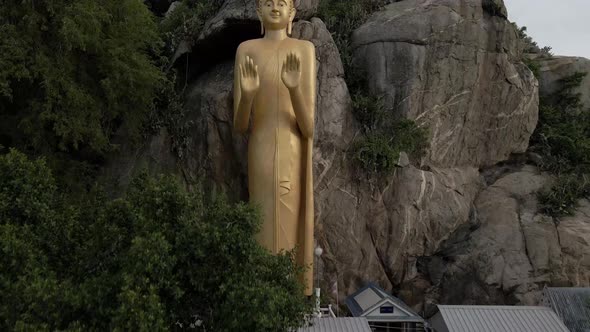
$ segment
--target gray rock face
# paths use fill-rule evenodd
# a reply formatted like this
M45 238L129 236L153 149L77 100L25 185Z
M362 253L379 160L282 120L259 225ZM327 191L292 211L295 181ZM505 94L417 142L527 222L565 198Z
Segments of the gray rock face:
M547 282L551 280L549 265L559 265L560 255L556 229L551 218L544 218L537 214L537 205L535 193L544 185L546 179L532 167L525 167L522 171L506 175L479 194L475 203L479 228L471 234L467 245L468 249L453 257L455 263L450 265L442 280L442 303L460 303L465 300L461 290L453 291L454 283L458 280L463 281L470 293L467 301L477 300L486 303L522 303L533 304L535 300L526 298L530 292L540 290L534 279L535 271L539 271L538 282L542 279Z
M524 152L538 119L537 81L519 58L517 31L505 18L490 15L483 9L481 0L408 0L387 5L384 10L375 14L362 26L354 32L352 45L358 65L368 72L370 91L384 96L386 106L398 115L412 119L430 130L430 149L424 163L441 167L468 166L489 166L506 159L511 153Z
M434 303L465 304L522 304L535 305L539 303L542 290L545 285L586 287L590 284L587 256L590 252L590 203L586 200L580 200L581 206L573 217L564 218L556 227L553 218L539 213L536 192L551 181L550 175L540 173L534 166L525 166L519 171L505 175L481 192L475 201L477 229L461 240L444 244L434 256L447 263L437 267L437 259L426 260L421 277L428 279L427 302Z
M563 264L560 269L567 279L567 284L573 286L588 287L590 284L590 200L583 199L578 202L579 206L573 216L562 219L557 228L562 249L562 256Z
M579 57L574 57L556 56L551 58L538 58L541 65L539 82L541 95L549 96L556 91L559 85L559 80L572 75L578 72L584 72L589 73L584 79L581 85L576 92L581 93L581 101L586 108L590 108L590 59Z
M322 259L325 266L324 278L333 282L337 279L341 298L348 295L369 281L374 281L389 289L417 276L416 264L419 257L433 254L441 243L470 220L472 207L470 203L474 198L480 186L478 171L473 168L423 171L410 166L396 169L395 175L372 184L367 179L355 178L355 171L339 163L338 167L330 170L320 181L316 180L316 206L318 229L317 238L319 245L325 249Z

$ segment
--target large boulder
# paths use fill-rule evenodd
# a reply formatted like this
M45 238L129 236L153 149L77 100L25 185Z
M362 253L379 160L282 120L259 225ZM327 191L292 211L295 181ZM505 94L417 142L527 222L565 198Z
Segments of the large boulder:
M578 207L573 215L568 217L562 218L557 228L561 247L563 265L559 268L565 275L567 279L566 284L570 286L582 287L586 287L590 286L590 201L586 199L582 199L578 201Z
M541 96L545 96L550 97L559 87L559 81L578 72L589 73L584 79L580 87L575 92L581 93L581 101L586 108L590 108L590 60L582 57L555 56L547 58L538 57L537 59L540 63L541 67L540 68L539 87Z
M484 10L481 0L408 0L391 4L372 16L368 21L354 32L352 45L357 63L367 74L370 92L384 96L386 105L398 116L414 119L418 124L430 130L430 150L423 163L441 167L468 166L480 167L489 166L507 159L511 153L524 152L538 119L538 83L529 69L520 61L517 29L501 15L491 15L489 10ZM485 1L499 5L502 1Z
M580 200L580 205L573 216L564 218L558 223L553 218L539 212L537 192L552 182L552 177L527 164L520 171L506 173L480 193L475 201L476 217L474 232L457 232L451 236L452 241L445 242L433 256L423 258L418 278L427 280L425 290L426 303L465 304L520 304L535 305L540 303L543 286L575 286L586 287L590 285L589 261L590 247L590 203L586 200ZM426 305L426 312L432 312L433 307Z
M458 229L470 222L472 208L471 204L481 185L477 169L434 169L430 171L419 170L412 166L397 169L394 175L375 182L357 175L353 169L341 163L321 176L316 176L316 207L318 228L317 241L326 250L322 259L325 266L324 279L333 283L338 280L339 297L347 296L371 280L390 290L415 277L417 272L416 267L418 257L434 254L440 244Z

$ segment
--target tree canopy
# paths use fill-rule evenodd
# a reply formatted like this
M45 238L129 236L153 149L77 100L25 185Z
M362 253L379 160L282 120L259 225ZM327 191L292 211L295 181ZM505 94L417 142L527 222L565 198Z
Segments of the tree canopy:
M106 0L98 2L91 0L57 0L27 1L0 1L0 114L2 118L0 144L42 151L83 151L87 154L99 155L111 149L111 138L116 131L121 130L131 137L138 137L147 115L153 108L154 98L165 77L156 62L162 44L155 18L141 0Z
M292 253L272 255L255 242L254 235L259 229L259 212L247 204L230 205L222 197L207 201L203 195L187 193L172 177L153 178L143 175L135 179L124 197L110 200L96 190L87 202L75 205L65 200L43 160L32 161L16 150L0 157L0 295L0 330L164 330L194 327L204 331L285 331L302 323L303 318L311 309L297 277L301 271L294 262Z

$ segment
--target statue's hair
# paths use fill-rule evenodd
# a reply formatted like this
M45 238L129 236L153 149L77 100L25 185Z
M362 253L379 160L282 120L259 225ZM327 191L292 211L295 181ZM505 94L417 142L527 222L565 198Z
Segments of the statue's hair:
M291 6L291 8L295 8L295 0L286 0ZM258 7L259 9L262 5L262 2L267 0L256 0L257 9Z

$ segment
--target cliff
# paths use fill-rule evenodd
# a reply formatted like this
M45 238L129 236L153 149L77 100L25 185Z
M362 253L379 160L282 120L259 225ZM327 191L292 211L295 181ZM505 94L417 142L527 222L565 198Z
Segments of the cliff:
M506 8L500 0L406 0L385 5L352 33L351 47L355 63L367 72L369 93L382 97L386 109L398 118L405 118L428 130L427 154L399 165L393 174L364 181L351 161L349 150L362 134L353 112L340 53L324 22L314 16L319 1L300 1L301 14L292 35L315 43L318 63L318 94L314 159L314 179L317 243L325 250L318 265L324 287L331 290L336 282L341 299L371 280L399 295L414 307L430 313L433 304L537 304L544 286L590 286L590 202L582 199L574 214L557 221L541 212L536 193L553 180L552 175L541 171L528 156L529 141L537 125L539 113L539 93L549 95L559 78L590 67L588 59L556 57L542 61L540 82L524 63L517 28L507 20ZM228 0L208 23L193 44L185 44L175 57L177 67L188 73L184 104L186 148L181 157L173 152L170 133L163 130L141 149L131 149L123 156L112 160L105 173L124 184L139 167L147 166L154 171L175 171L189 187L201 182L211 192L224 192L235 200L247 200L247 138L232 131L232 98L233 56L239 41L257 37L259 25L252 9L253 1ZM590 107L590 95L586 92L582 100Z

